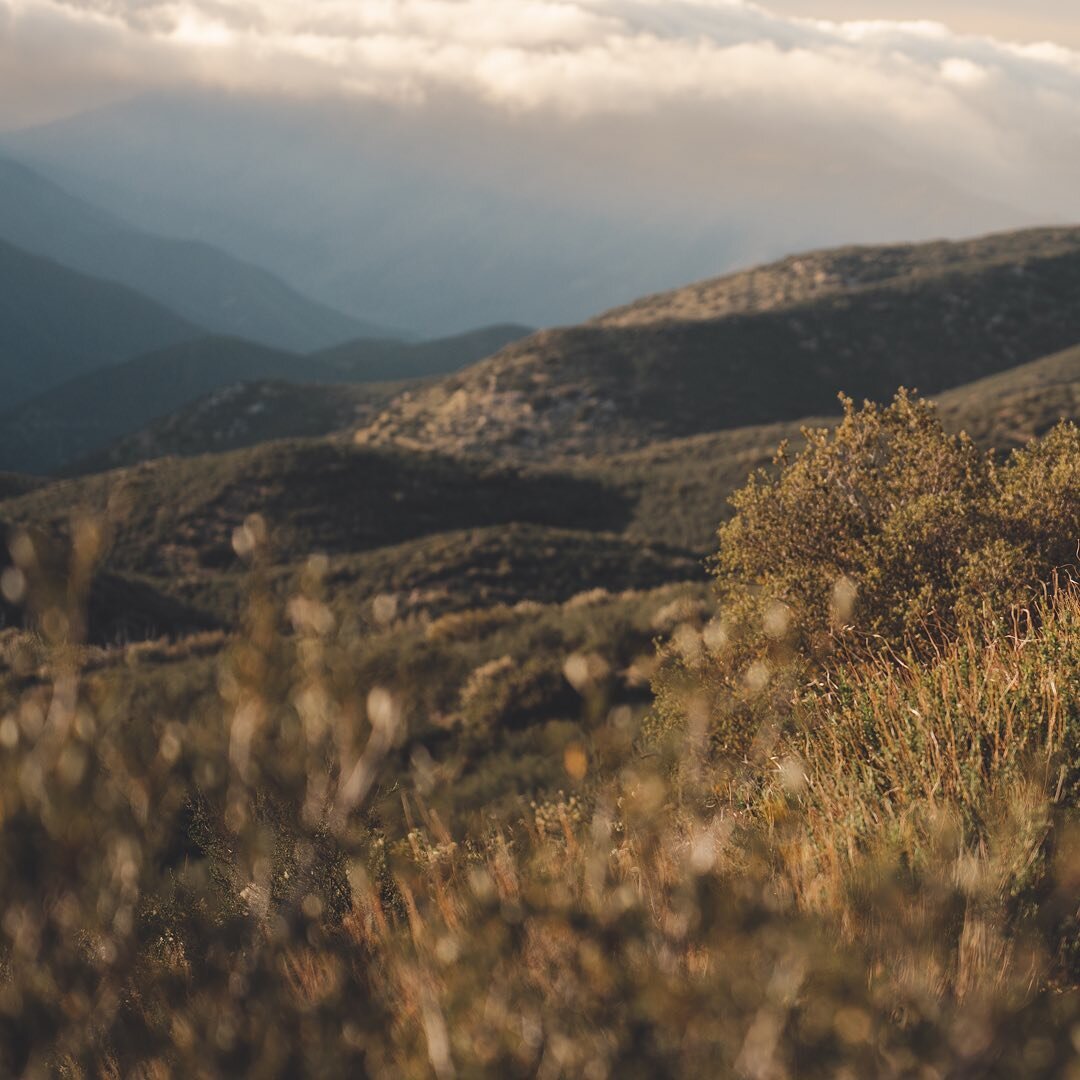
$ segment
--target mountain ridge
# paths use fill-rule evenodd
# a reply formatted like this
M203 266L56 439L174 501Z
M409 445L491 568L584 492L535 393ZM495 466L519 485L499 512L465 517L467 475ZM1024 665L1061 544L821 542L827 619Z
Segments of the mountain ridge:
M481 328L463 335L417 343L361 339L329 351L305 356L233 337L202 336L84 374L50 388L0 415L0 467L16 471L51 472L88 460L91 464L114 442L135 434L136 442L117 449L112 466L148 455L134 446L164 441L162 453L233 449L264 438L315 435L362 423L394 396L389 390L340 390L340 403L331 391L301 388L307 383L373 385L372 381L449 373L527 331L522 327L504 325ZM270 381L279 384L261 396L243 385ZM195 427L187 433L177 411L184 411ZM196 445L201 432L208 437L204 446ZM220 391L232 387L232 393L222 398Z
M151 299L127 287L69 269L54 260L25 251L0 240L0 385L6 383L5 403L8 408L78 375L160 348L178 344L205 334L204 330Z
M931 395L1072 346L1080 337L1080 229L1062 228L993 235L974 241L835 250L798 257L736 275L704 283L637 302L578 326L542 331L463 372L401 397L356 437L361 441L505 455L524 460L625 451L659 440L832 412L838 389L858 398L887 399L903 383ZM842 279L836 267L853 262L862 266L863 280ZM776 271L777 296L762 301L760 283Z
M0 239L85 274L124 285L160 303L212 333L244 337L268 346L307 351L360 336L390 335L390 330L352 318L305 296L272 273L201 241L176 239L147 232L78 197L16 160L0 156Z

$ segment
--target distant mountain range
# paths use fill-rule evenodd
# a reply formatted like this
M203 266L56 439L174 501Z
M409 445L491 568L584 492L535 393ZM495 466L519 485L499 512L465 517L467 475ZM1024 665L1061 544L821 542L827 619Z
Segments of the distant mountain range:
M0 470L45 472L65 467L225 386L271 380L310 384L404 380L450 373L532 332L527 327L499 324L440 340L408 342L305 298L271 274L202 243L172 240L142 231L80 199L21 164L0 157ZM375 403L387 403L386 393L352 395L361 406L359 413L337 403L329 411L344 423L364 423ZM283 406L272 435L309 434L316 417L310 409L296 415ZM228 435L210 446L244 445L241 429L230 423ZM251 431L253 439L269 433L267 417Z
M237 336L280 348L308 351L364 336L385 337L392 333L384 327L361 322L307 298L270 273L203 242L170 239L137 229L82 199L74 197L39 173L9 159L0 158L0 240L87 274L128 286L209 332Z
M777 256L796 248L815 248L849 239L867 242L971 234L1036 223L1029 211L988 201L969 184L910 168L853 138L842 160L820 159L799 143L763 142L752 120L735 141L704 137L705 126L675 127L657 145L645 145L635 110L582 114L571 124L551 124L546 110L463 110L452 94L421 109L352 99L337 105L322 98L255 99L238 92L149 95L0 137L0 150L36 168L71 192L153 233L199 239L279 274L308 295L343 311L433 337L505 319L541 326L574 323L625 299Z
M808 254L633 302L578 326L527 335L527 327L497 326L430 343L359 340L304 357L232 339L202 337L75 378L0 416L0 468L23 472L66 469L85 472L167 455L230 450L273 439L356 431L358 441L519 460L618 461L630 474L684 458L680 440L691 460L711 460L728 489L808 415L834 415L838 388L857 397L888 398L901 383L941 397L947 422L965 426L988 445L1016 445L1062 416L1076 415L1076 353L1056 354L1080 338L1080 229L1044 229L953 243L842 249Z

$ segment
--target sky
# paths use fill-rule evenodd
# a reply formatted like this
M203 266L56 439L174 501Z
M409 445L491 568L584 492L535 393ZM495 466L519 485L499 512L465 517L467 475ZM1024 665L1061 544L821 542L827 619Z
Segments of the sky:
M694 99L778 110L812 104L833 115L879 111L882 121L946 128L965 114L977 127L1006 129L1018 107L1036 111L1075 91L1080 68L1080 6L1072 0L768 0L762 5L736 0L262 0L0 0L0 126L10 130L150 89L211 85L269 92L391 98L418 102L453 89L508 109L551 109L572 115L584 111L661 109ZM1009 109L1005 99L1019 91L1020 103Z
M985 227L1080 220L1080 1L1066 0L644 0L0 0L0 133L17 131L144 95L223 94L269 103L286 102L330 118L338 139L351 137L339 117L352 110L359 133L378 109L393 110L396 144L385 143L388 159L424 142L424 174L459 172L481 161L484 175L465 179L500 198L536 184L554 201L573 199L580 221L604 213L663 231L678 208L723 203L725 235L738 232L740 260L802 244L964 233ZM707 255L685 267L686 278L724 261ZM512 238L516 219L508 212L501 236ZM269 248L249 244L241 253L261 257ZM662 272L678 275L683 264L668 259ZM328 237L355 211L344 207Z

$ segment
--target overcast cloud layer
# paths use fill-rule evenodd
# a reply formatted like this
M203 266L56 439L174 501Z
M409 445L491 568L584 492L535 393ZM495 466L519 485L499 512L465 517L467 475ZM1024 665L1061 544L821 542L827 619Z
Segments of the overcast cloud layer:
M831 21L792 15L814 4L787 0L787 14L739 0L182 0L0 0L0 131L36 123L149 92L232 91L246 99L291 97L321 116L352 111L369 147L361 165L317 167L311 150L308 205L329 204L327 177L371 173L371 161L413 160L419 177L450 171L475 194L454 204L433 184L404 212L397 194L406 186L395 172L382 204L351 190L322 227L328 247L367 216L367 239L380 220L414 221L442 198L449 234L467 206L482 214L496 192L519 199L505 220L531 216L541 201L566 207L564 233L537 224L538 236L565 236L607 213L612 237L646 226L668 241L642 242L632 252L670 253L653 267L656 286L795 246L860 239L896 239L1080 218L1080 52L1047 41L1014 42L956 32L938 21ZM311 272L237 234L233 248L252 258L267 259L339 303L358 290L351 277L333 296ZM211 147L182 151L204 171L206 189L228 195L206 161L230 154L227 132ZM134 142L127 174L137 173L155 131L151 123ZM181 149L158 147L162 211L170 173L164 162ZM582 260L564 244L552 280ZM939 0L943 19L953 7L972 15L970 0ZM703 252L694 264L682 260L698 229ZM392 116L376 156L377 110ZM301 166L268 149L276 174ZM616 291L652 281L611 281L611 300L629 299ZM536 252L536 237L521 228L520 252ZM234 207L242 214L253 192L236 190ZM498 241L509 249L515 230L502 222ZM538 317L578 313L565 305L537 312ZM822 0L823 10L849 10L853 4ZM304 237L289 235L281 250L298 250ZM349 139L348 126L337 121L335 140ZM866 0L867 10L904 8ZM192 220L208 220L209 198ZM732 259L711 255L723 242ZM1006 25L993 14L988 31Z
M350 0L178 0L0 0L0 124L9 127L145 90L197 85L247 90L387 98L421 105L452 90L501 109L573 118L592 113L641 114L670 122L684 108L710 106L718 115L814 126L876 131L902 160L945 172L972 170L984 195L1015 201L1035 176L1044 179L1053 199L1072 186L1080 139L1080 53L1047 43L1022 45L951 33L942 23L835 22L781 16L740 0Z

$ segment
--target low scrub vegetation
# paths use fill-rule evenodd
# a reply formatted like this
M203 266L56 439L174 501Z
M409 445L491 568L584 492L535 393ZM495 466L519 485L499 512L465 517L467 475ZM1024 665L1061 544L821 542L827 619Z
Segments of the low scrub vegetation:
M1080 870L1080 593L1072 578L1080 529L1080 435L1065 425L1001 463L943 432L929 407L902 394L889 408L853 408L834 432L808 432L800 454L748 484L720 533L713 594L696 585L447 611L428 621L401 619L389 607L349 623L329 600L326 558L313 558L282 598L260 553L262 529L249 521L235 539L253 565L242 627L111 655L70 641L72 619L40 618L35 631L6 631L0 702L0 1070L9 1075L126 1076L861 1077L1078 1076ZM6 587L33 580L34 543L18 542ZM93 553L78 550L88 530L74 530L78 582Z

